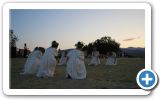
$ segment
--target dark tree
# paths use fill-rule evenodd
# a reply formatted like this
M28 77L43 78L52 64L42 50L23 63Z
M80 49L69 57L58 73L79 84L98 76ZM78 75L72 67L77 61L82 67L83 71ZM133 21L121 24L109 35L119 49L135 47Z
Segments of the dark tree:
M110 51L113 51L117 53L120 51L120 44L118 43L113 39L110 38L112 37L102 37L101 39L97 39L94 43L94 46L97 47L97 48L101 54L105 54Z
M18 41L18 37L15 35L13 30L10 30L10 47L16 47L16 42Z
M93 47L94 47L93 43L89 43L89 44L84 46L83 49L85 51L87 51L87 54L91 54L92 52Z
M9 30L10 32L10 54L12 58L15 57L16 57L16 51L17 47L16 46L16 42L18 41L18 37L15 35L13 30Z
M94 41L95 42L89 43L87 46L86 44L84 49L87 50L87 54L91 54L93 48L96 47L98 51L102 54L107 54L107 52L113 51L117 53L120 51L120 44L110 37L105 37L107 36L103 37Z

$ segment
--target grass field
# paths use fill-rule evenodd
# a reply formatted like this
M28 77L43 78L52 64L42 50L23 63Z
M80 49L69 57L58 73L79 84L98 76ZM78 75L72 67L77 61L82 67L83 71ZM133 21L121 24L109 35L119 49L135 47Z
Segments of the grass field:
M27 75L23 76L19 74L22 70L26 59L22 58L13 58L9 61L11 61L10 72L10 88L13 89L135 89L139 88L136 82L136 76L139 71L144 68L145 59L143 58L118 58L118 62L116 66L105 66L105 59L101 59L101 62L102 64L98 66L89 66L87 65L89 61L90 60L85 60L87 72L87 78L84 80L78 80L66 79L65 76L65 70L66 66L57 66L56 69L55 76L52 78L38 78L34 75Z

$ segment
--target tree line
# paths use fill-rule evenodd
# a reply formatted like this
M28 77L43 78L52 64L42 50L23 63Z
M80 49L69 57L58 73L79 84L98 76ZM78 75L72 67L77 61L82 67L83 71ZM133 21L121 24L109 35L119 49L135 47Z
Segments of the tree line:
M84 51L86 51L87 55L90 55L91 54L94 47L98 48L97 49L100 53L101 54L106 55L107 53L112 51L117 53L117 54L121 51L120 48L120 43L116 42L115 40L108 36L103 36L105 37L101 37L101 38L96 40L93 42L89 43L85 45L84 44L83 50ZM13 30L10 30L10 49L11 57L16 57L16 47L17 49L16 44L16 43L19 39L18 40L18 36L16 36ZM85 44L83 42L81 43Z

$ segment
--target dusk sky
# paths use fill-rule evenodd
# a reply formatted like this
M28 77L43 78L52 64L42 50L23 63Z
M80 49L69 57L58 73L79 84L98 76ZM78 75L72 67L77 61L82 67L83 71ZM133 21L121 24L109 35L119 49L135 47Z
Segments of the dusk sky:
M52 41L55 40L60 43L59 44L59 48L62 49L74 48L74 44L79 41L83 41L86 44L104 36L111 36L116 41L120 43L122 48L133 47L144 47L145 45L145 11L143 10L110 10L98 10L94 9L90 10L70 9L59 9L55 10L55 9L50 10L36 9L38 10L28 9L12 9L14 10L10 10L10 29L13 29L15 34L18 36L19 40L17 43L17 47L19 48L23 48L24 47L24 43L27 43L27 47L32 51L34 47L39 46L44 47L46 48L50 46Z

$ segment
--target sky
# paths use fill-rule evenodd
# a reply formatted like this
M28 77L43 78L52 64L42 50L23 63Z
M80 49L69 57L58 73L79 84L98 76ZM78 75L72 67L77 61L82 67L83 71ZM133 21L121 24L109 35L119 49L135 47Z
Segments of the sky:
M121 43L120 47L122 48L133 47L145 47L145 12L144 10L136 9L125 10L121 9L122 10L116 9L101 10L95 9L41 9L13 9L11 10L10 11L10 29L13 29L15 34L18 36L19 40L17 43L17 48L24 48L24 43L27 43L27 47L31 50L35 49L34 48L34 47L39 46L47 48L51 46L51 41L56 40L59 44L59 48L61 49L65 49L74 48L75 43L79 42L77 41L82 41L86 44L93 42L97 39L98 39L104 36L109 36L117 42Z

